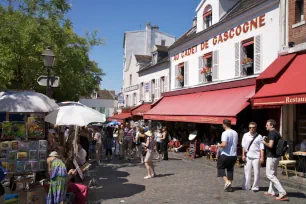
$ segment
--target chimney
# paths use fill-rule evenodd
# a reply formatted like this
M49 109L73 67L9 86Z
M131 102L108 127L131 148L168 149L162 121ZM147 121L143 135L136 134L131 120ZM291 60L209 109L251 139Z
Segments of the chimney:
M146 28L150 28L151 26L150 20L148 23L147 21Z
M152 29L159 30L159 26L158 25L154 25L153 27L152 25Z
M195 16L193 20L192 26L195 27L197 24L197 16Z

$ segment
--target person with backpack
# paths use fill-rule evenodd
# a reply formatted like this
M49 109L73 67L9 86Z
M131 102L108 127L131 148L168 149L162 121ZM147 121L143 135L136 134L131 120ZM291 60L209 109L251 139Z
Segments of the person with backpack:
M249 132L248 132L243 135L242 142L242 159L245 163L244 170L244 176L242 188L244 190L248 190L252 189L255 192L259 191L260 171L261 164L265 163L264 162L264 146L262 142L262 136L256 132L257 124L254 122L250 122L249 125ZM254 182L251 188L251 179L252 169L253 167L254 175Z
M269 119L266 124L266 128L268 132L268 136L263 138L262 143L265 145L267 158L266 165L266 175L267 177L270 181L268 192L264 192L265 195L270 196L275 196L277 195L276 191L278 191L279 195L274 199L282 201L287 201L288 199L287 194L283 187L276 176L277 174L277 168L279 161L280 156L282 156L282 155L286 149L286 143L281 137L279 133L275 130L276 122L275 120L271 119Z

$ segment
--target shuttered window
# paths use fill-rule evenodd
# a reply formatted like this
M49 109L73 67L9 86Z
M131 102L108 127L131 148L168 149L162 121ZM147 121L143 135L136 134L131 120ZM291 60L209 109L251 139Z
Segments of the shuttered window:
M255 37L255 41L254 56L254 62L255 64L254 69L254 73L260 73L261 71L261 36L259 35Z
M240 42L236 42L238 43L235 43L235 77L239 77L240 75L240 63L241 65L240 58L240 49L241 51L240 46Z
M213 62L212 73L212 77L213 81L217 81L218 79L219 74L218 70L219 66L219 51L217 50L213 52Z
M185 62L184 65L184 67L180 69L184 69L183 73L184 71L184 85L182 86L188 86L189 78L188 80L189 76L189 73L188 62Z

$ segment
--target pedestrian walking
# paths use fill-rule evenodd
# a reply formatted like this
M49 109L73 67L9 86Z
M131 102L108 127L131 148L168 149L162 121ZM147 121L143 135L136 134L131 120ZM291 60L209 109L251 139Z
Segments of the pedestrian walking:
M161 157L163 160L163 144L161 139L162 137L162 133L160 128L158 128L155 135L156 147L156 151L157 155L158 155L156 159L159 160Z
M266 128L269 133L268 132L268 137L264 137L262 141L263 144L265 145L267 157L266 166L266 175L267 177L270 181L268 192L264 192L265 195L270 196L277 196L277 190L279 194L276 198L276 200L287 201L288 199L286 191L284 189L276 176L277 174L277 167L280 159L276 153L277 145L278 141L281 137L279 133L275 130L276 122L275 120L271 119L269 119L266 124Z
M118 128L118 134L119 150L119 160L121 160L124 156L124 127L123 125L119 125Z
M161 138L163 149L162 148L163 154L163 160L168 160L168 151L169 135L167 129L167 127L163 127L162 130L162 138Z
M115 127L113 135L115 148L115 156L117 157L119 154L119 129L120 125L119 125L115 126Z
M124 148L125 152L124 154L126 159L130 160L131 158L133 142L133 135L134 131L132 127L131 129L130 127L127 123L124 139L124 143L125 147Z
M260 183L259 185L260 177L260 168L262 163L263 165L264 161L264 146L262 142L262 136L256 132L257 126L258 125L254 122L250 122L249 125L249 132L248 132L243 135L242 142L242 160L245 161L244 171L244 175L242 189L244 190L248 190L252 189L255 192L259 191L259 189ZM251 180L252 168L254 172L254 181L252 187L251 186Z
M137 157L140 158L140 161L142 165L144 162L144 155L143 157L142 152L144 148L142 143L146 142L145 141L145 136L144 132L145 133L143 128L141 127L139 127L137 132L136 135L135 141L136 145L136 149Z
M223 177L224 183L225 181L224 190L227 192L232 192L232 188L231 187L233 179L234 173L234 166L237 159L237 150L238 136L237 132L231 129L231 121L227 119L223 120L223 127L225 131L222 134L221 139L221 143L216 146L221 149L220 156L217 161L218 177ZM226 170L227 172L224 171Z
M112 127L107 127L106 132L107 132L106 137L104 142L105 154L106 157L109 161L112 157L112 153L113 139L113 132Z
M96 160L98 165L102 164L101 163L100 158L101 154L102 142L101 127L97 127L96 130L95 134L94 139L96 142Z
M143 178L145 179L149 179L155 177L156 175L154 168L153 161L153 156L154 140L152 130L151 132L150 130L145 133L146 137L146 143L143 143L143 145L145 149L144 151L146 152L145 156L145 160L144 161L147 169L148 175Z

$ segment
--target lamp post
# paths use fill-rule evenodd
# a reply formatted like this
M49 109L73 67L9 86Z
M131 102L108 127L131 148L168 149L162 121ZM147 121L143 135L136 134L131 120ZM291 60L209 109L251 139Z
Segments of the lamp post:
M44 66L47 70L47 85L46 94L49 98L50 96L50 89L49 91L50 85L49 86L50 77L50 73L51 69L54 65L55 60L55 56L53 52L50 48L48 48L42 53L43 63L44 61Z

